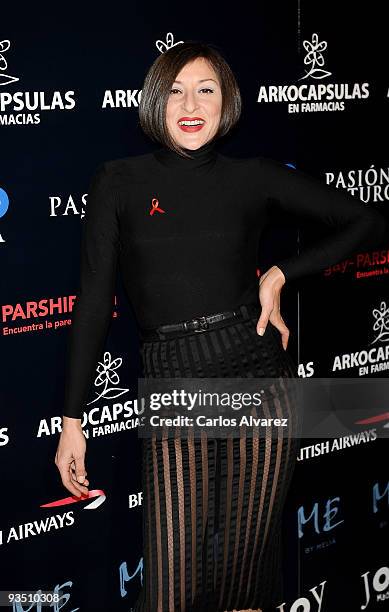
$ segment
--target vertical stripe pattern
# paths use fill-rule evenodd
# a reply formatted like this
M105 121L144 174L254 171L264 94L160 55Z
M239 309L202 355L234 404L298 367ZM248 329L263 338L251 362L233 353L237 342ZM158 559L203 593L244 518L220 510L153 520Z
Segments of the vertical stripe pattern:
M198 436L143 439L143 469L144 501L143 524L144 577L142 589L134 608L135 612L230 612L234 610L263 610L282 603L283 594L281 570L281 519L299 448L296 401L281 379L297 377L296 367L287 351L283 350L279 332L269 322L263 337L256 333L257 316L244 320L223 322L211 330L155 341L141 341L141 354L145 377L256 377L277 378L274 394L269 394L260 407L252 407L253 417L288 418L288 427L249 436L243 426L239 437L209 438L205 432Z

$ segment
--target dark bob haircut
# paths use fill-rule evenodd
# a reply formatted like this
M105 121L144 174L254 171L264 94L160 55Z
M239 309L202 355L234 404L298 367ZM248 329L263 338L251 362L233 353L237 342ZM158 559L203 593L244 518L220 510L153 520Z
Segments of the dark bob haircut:
M205 58L214 70L220 83L222 98L221 118L218 129L212 140L216 140L226 134L237 122L240 116L242 103L240 91L232 70L219 51L216 46L198 41L188 41L178 44L158 56L149 69L144 82L139 107L139 118L142 129L151 139L171 149L186 158L191 158L177 142L171 136L166 125L166 109L172 85L181 69L188 63L198 58Z

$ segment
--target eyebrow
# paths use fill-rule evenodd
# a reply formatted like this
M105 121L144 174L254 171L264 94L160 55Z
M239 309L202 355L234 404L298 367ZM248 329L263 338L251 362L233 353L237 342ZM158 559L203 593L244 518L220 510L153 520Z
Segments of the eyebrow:
M213 81L217 84L218 84L216 80L211 78L207 78L209 79L202 79L198 81L199 83L207 81ZM176 80L173 82L176 83L182 84L182 81Z

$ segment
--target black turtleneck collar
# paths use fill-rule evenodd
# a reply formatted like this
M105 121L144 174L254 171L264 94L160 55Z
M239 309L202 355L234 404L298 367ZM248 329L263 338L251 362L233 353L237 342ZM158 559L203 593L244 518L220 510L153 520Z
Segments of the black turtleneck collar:
M192 159L186 158L165 146L153 152L153 154L158 161L167 167L181 171L187 171L185 170L200 172L202 171L207 172L213 167L217 157L217 151L215 145L215 140L212 140L195 149L184 149L188 154L192 156Z

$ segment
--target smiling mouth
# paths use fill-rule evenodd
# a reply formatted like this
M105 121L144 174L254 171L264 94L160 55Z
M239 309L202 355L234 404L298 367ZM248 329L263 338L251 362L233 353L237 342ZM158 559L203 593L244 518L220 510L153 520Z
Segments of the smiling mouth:
M206 122L205 121L200 119L195 119L197 120L182 120L178 121L178 125L183 126L195 126L202 125Z

